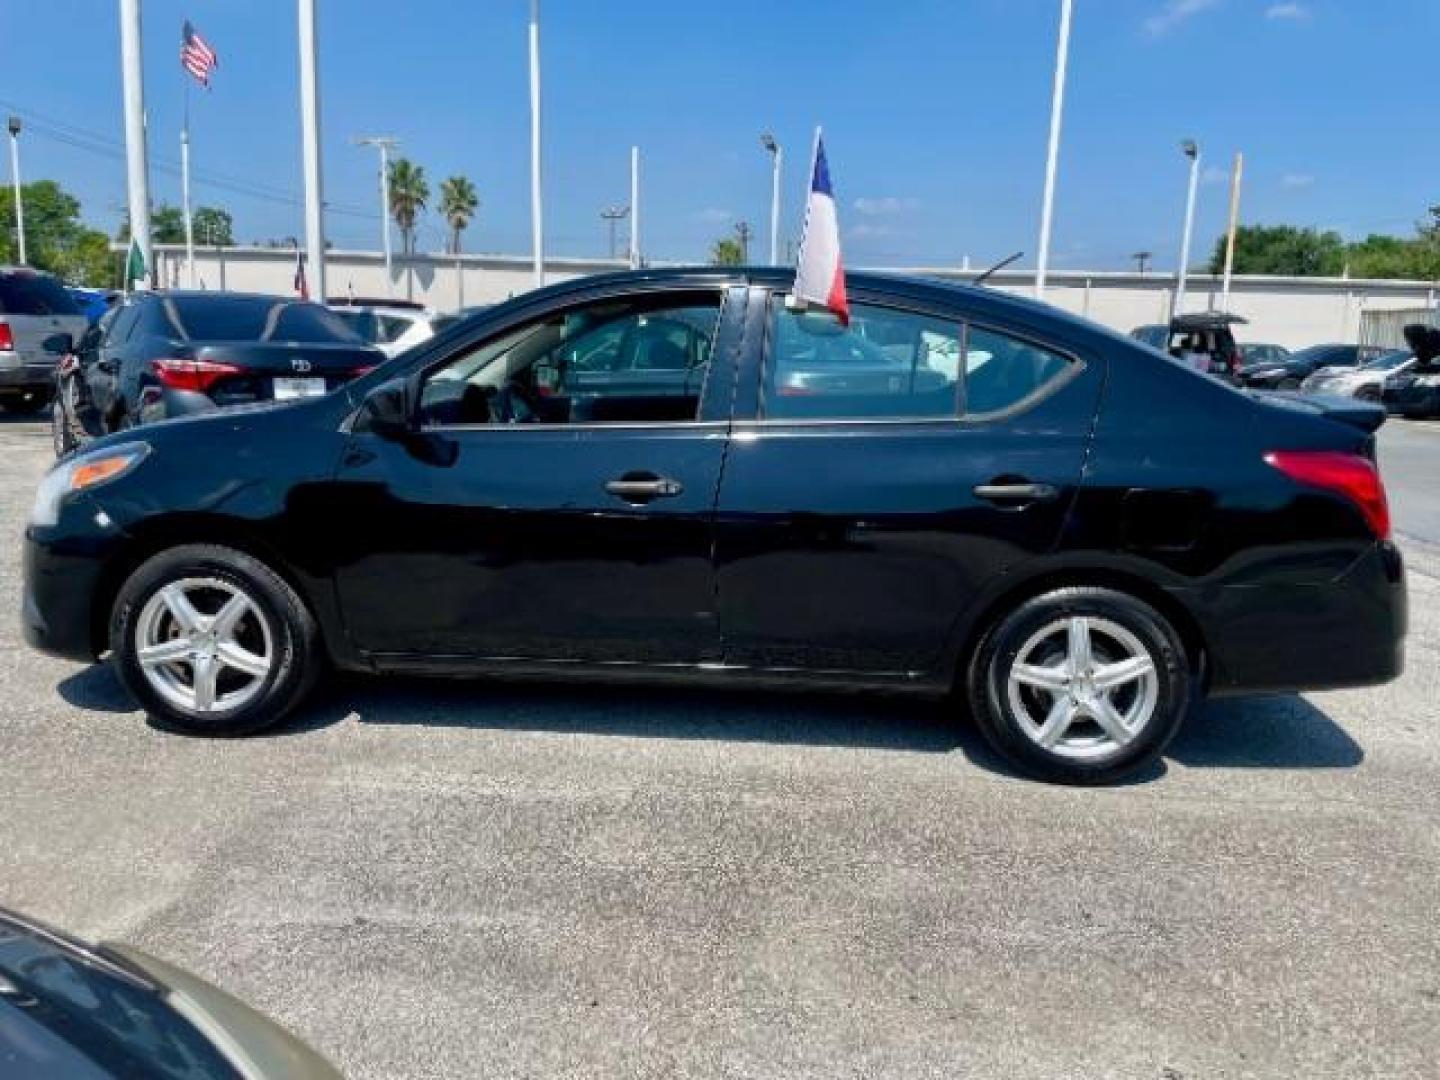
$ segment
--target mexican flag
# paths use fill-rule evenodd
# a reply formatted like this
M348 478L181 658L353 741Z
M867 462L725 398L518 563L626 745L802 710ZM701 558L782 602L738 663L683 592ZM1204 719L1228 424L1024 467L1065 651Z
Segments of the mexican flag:
M137 238L132 235L125 265L125 289L128 291L136 280L143 280L147 272L144 254Z

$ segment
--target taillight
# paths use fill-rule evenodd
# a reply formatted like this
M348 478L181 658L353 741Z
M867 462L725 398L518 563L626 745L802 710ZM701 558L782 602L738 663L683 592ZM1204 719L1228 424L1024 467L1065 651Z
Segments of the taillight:
M1379 539L1388 539L1391 534L1391 523L1386 492L1377 466L1370 460L1357 454L1327 451L1275 451L1265 455L1265 461L1297 483L1329 491L1348 499L1359 509L1372 533Z
M246 369L236 365L216 361L164 358L150 361L152 370L163 385L172 389L205 393L216 383L222 379L244 373Z
M353 378L359 378L367 375L374 370L377 365L372 364L354 368L348 374Z
M14 342L13 331L7 322L0 321L0 351L14 351Z

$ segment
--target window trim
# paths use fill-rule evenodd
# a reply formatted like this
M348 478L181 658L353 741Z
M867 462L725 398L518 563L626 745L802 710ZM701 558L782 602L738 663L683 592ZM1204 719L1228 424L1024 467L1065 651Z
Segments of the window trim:
M784 291L773 288L765 305L764 331L756 371L758 383L755 416L744 419L745 425L816 427L840 425L869 426L883 425L976 427L1008 419L1032 408L1082 375L1089 367L1087 360L1071 349L1040 341L1034 334L956 312L906 304L891 297L874 298L868 293L851 296L853 304L885 308L926 318L955 323L960 327L961 367L956 382L957 414L952 416L927 416L800 418L768 417L764 415L766 379L772 352L775 321L773 317L777 302L783 310ZM967 381L963 371L972 328L990 331L1052 354L1068 362L1067 370L1037 387L1024 397L1003 409L980 413L967 413Z
M689 295L713 294L715 301L715 323L711 339L711 357L697 396L696 419L672 421L587 421L558 424L418 424L416 429L423 433L512 431L557 433L583 431L711 429L728 432L733 419L733 397L729 415L715 419L700 419L719 355L718 346L734 287L723 284L666 290L642 289L620 293L593 295L564 304L549 307L525 317L506 322L490 333L474 338L412 374L415 384L415 407L417 422L421 395L425 381L462 353L470 353L501 337L557 315L617 301L644 301ZM676 302L672 307L694 306Z

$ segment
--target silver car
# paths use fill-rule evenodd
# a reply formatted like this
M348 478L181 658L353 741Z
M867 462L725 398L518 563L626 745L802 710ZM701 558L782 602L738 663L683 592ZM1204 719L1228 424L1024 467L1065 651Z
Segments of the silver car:
M52 396L55 380L56 357L43 350L43 342L56 333L68 333L77 341L87 328L87 320L74 300L54 276L28 268L0 266L0 405L11 412L34 412L44 407Z
M1359 367L1332 366L1319 369L1301 382L1301 390L1310 393L1322 393L1356 398L1377 403L1381 401L1383 385L1386 378L1403 372L1414 366L1415 358L1407 348L1388 352Z

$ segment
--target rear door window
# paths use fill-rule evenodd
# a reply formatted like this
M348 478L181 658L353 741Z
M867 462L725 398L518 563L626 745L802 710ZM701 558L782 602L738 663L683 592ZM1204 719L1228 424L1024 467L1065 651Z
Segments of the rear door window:
M57 280L46 275L22 272L0 274L0 314L34 316L82 316L80 308Z

